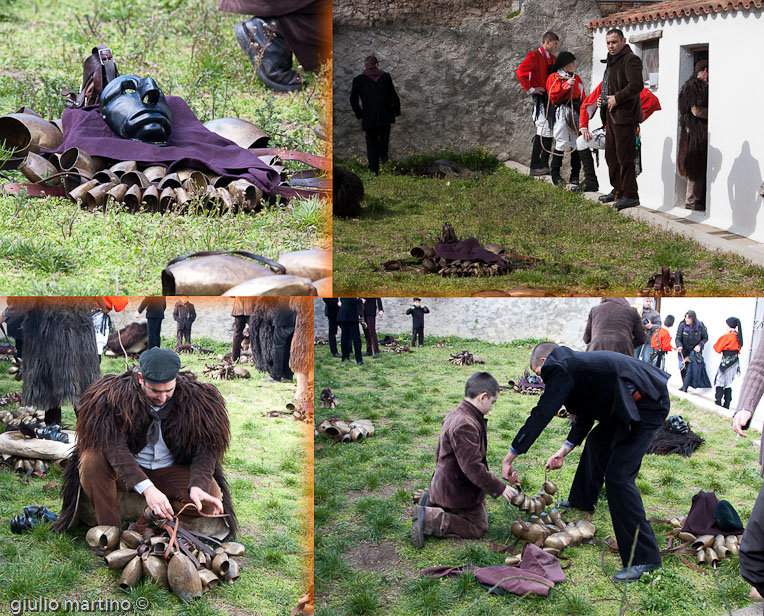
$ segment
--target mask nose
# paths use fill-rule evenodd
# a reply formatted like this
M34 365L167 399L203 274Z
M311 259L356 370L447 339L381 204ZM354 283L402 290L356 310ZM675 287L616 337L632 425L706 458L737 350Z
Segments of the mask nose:
M155 105L158 102L161 92L157 84L152 78L146 78L141 81L138 91L141 99L144 103Z

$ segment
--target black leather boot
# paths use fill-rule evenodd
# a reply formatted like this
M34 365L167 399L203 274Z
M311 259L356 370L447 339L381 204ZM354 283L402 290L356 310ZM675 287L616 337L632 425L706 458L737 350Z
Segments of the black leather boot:
M60 406L55 408L51 408L46 410L44 420L46 425L50 426L56 424L61 424L62 411Z
M722 401L724 389L725 388L717 386L715 389L715 401L716 405L721 406L722 406Z
M542 154L545 154L542 148L541 136L535 134L533 141L532 151L530 165L530 175L533 176L547 175L549 172L548 161L546 164L542 163ZM548 159L548 155L546 155L547 161Z
M575 149L571 151L570 166L571 170L570 175L570 183L574 185L579 185L579 176L581 165L580 157L578 150Z
M584 178L581 187L581 192L597 192L599 188L593 157L591 150L587 148L583 150L578 151L580 162L584 172Z
M555 149L552 158L550 166L552 183L558 186L565 186L566 182L561 178L561 170L564 153L561 151Z
M730 408L731 400L731 388L724 388L723 394L724 393L723 407L728 409Z
M273 20L268 22L258 17L253 18L235 26L235 33L240 45L248 55L251 62L256 69L257 76L267 87L279 91L296 91L304 88L304 83L301 77L292 68L292 53L283 37L279 31L277 22Z
M542 150L540 156L541 168L550 168L549 157L554 145L554 141L552 137L541 137Z

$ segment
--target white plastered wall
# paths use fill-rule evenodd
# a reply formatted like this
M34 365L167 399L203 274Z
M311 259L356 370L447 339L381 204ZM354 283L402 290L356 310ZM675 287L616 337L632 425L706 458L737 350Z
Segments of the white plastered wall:
M761 42L764 37L764 18L761 10L729 12L636 25L620 26L627 38L662 29L659 45L659 85L653 90L663 107L642 125L642 154L643 172L638 178L641 206L698 221L764 242L764 200L759 193L764 177L764 138L760 126L764 101L764 80L759 76ZM709 138L707 212L692 212L683 208L685 180L676 174L678 126L677 100L680 87L692 73L687 48L707 45L709 54ZM588 92L601 81L605 66L600 62L607 54L605 39L607 28L600 28L593 32L593 83L588 85ZM598 175L603 193L610 188L606 163L601 155ZM591 127L599 126L599 118L594 118Z

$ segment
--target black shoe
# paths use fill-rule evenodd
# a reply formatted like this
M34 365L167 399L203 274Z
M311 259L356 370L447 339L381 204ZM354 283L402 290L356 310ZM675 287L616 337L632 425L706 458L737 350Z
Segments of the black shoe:
M374 352L373 358L378 358L380 355L379 351L378 353L377 351L375 354Z
M61 425L49 425L44 428L39 428L34 431L39 439L56 441L69 444L69 436L65 433L61 432Z
M632 199L623 197L617 201L614 205L615 209L619 211L640 205L639 199Z
M598 201L601 203L610 203L615 201L616 197L614 193L612 192L611 192L607 194L599 197L598 196Z
M572 510L574 509L582 511L585 513L592 514L595 512L592 510L580 509L570 504L569 500L563 500L556 503L556 508L564 510Z
M360 366L364 364L365 363L361 360L359 361L357 361L357 365Z
M247 54L252 64L256 69L257 76L266 86L274 90L287 92L301 90L305 84L301 77L292 68L292 53L280 32L275 21L268 22L258 17L254 17L234 27L235 33L240 45Z
M372 355L372 353L370 352L366 352L362 354L364 355L362 356L371 357Z
M424 539L425 535L424 530L424 507L420 505L416 505L414 512L414 517L412 521L411 536L410 534L412 545L418 549L422 549L424 545Z
M549 175L550 173L550 168L548 167L544 167L540 168L530 169L530 171L529 175L532 177L542 176Z
M333 353L332 356L333 357L337 358L341 358L342 357L341 354L337 353Z
M274 378L271 376L267 376L262 379L263 382L280 382L283 380L280 378Z
M24 507L24 514L20 514L13 517L10 523L11 531L15 534L21 534L28 531L41 522L53 522L57 520L57 515L46 508L34 506Z
M613 578L615 582L631 582L638 581L643 574L661 568L661 562L649 564L635 565L624 568L616 573Z

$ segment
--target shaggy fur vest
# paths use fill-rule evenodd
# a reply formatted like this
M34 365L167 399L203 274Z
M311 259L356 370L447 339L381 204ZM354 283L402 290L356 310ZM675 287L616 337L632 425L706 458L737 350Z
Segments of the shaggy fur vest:
M695 181L705 179L708 142L708 120L697 117L692 112L692 106L708 109L708 83L696 77L692 77L683 85L679 95L678 105L680 128L679 146L677 158L678 169L683 176Z
M312 298L302 297L292 297L289 301L289 307L297 313L295 332L291 343L289 365L293 372L309 374L313 368L313 305Z
M277 304L280 298L269 298L257 298L249 321L251 350L254 364L258 371L270 373L273 369L274 363L274 331L273 322L276 312Z
M81 393L100 376L100 372L94 328L91 316L91 309L95 304L92 298L45 297L41 298L25 298L18 307L25 313L21 324L24 343L22 404L44 410L60 407L63 402L68 400L73 406L78 407Z
M62 488L63 508L55 527L63 531L71 525L80 485L78 468L80 452L90 449L106 451L121 439L126 439L129 451L135 455L145 446L147 432L152 421L147 411L150 403L140 387L136 373L129 371L119 375L108 375L98 380L83 393L77 421L77 446L65 469ZM214 385L197 381L191 372L180 372L177 377L171 414L162 421L162 435L177 464L192 466L192 480L194 475L192 461L200 456L211 458L209 473L222 490L224 512L230 514L228 520L233 537L236 533L237 525L230 493L222 468L221 463L230 441L230 424L223 397Z

